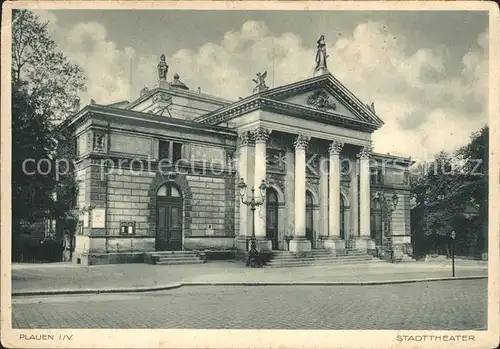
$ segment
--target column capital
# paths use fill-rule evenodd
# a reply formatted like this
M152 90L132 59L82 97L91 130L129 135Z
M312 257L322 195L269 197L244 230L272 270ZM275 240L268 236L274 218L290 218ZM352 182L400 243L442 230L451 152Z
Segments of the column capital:
M252 133L249 131L244 131L246 132L239 133L238 136L238 145L242 147L243 146L250 146L254 145L254 139Z
M309 136L302 135L298 135L295 140L294 143L294 147L297 149L306 149L311 137Z
M255 143L266 143L269 138L270 134L271 134L271 130L267 128L260 126L258 128L252 131L252 133Z
M332 155L339 155L345 143L337 141L333 141L329 144L328 148L329 154Z
M366 146L362 148L359 154L360 159L369 159L370 155L372 151L372 147L370 146Z

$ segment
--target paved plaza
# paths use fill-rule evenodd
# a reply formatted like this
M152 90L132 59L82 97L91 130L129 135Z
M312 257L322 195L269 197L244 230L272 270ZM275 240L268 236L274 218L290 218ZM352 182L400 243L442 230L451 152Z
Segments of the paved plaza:
M277 329L443 329L455 330L486 329L487 319L487 279L477 280L459 280L409 284L368 286L186 286L175 290L141 293L51 296L39 297L13 297L13 328L140 328Z
M245 268L243 263L225 261L213 261L200 265L170 265L122 264L85 267L67 263L41 264L12 264L12 289L14 293L19 292L65 290L131 288L138 287L153 287L181 282L199 282L204 283L219 282L356 282L435 278L451 277L451 264L447 262L439 263L427 263L421 262L393 264L389 263L334 265L315 267L289 268L265 268L259 269ZM457 261L456 277L477 276L487 276L487 263L467 261Z

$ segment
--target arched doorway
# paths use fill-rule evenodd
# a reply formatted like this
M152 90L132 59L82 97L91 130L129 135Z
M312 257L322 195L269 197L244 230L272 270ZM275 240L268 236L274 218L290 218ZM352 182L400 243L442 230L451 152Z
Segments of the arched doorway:
M312 194L308 191L306 191L306 239L312 242L314 241L314 221L313 214L314 206L314 202Z
M383 229L382 208L379 199L372 200L371 219L371 238L375 240L376 245L380 246L383 242Z
M340 217L339 221L340 223L340 238L344 240L345 240L345 201L342 194L340 194L340 213L339 211Z
M158 189L156 199L157 206L156 227L156 238L155 249L158 251L167 251L182 250L182 196L180 190L172 183L165 183Z
M278 250L278 216L279 204L277 192L273 188L268 188L266 192L266 239L272 242L272 250Z

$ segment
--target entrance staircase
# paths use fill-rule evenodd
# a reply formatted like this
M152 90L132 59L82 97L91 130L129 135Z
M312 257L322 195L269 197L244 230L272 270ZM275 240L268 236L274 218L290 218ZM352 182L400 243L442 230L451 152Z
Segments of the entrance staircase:
M168 265L191 264L200 264L205 262L204 255L196 251L158 251L156 252L150 252L145 254L145 263L150 264Z
M268 267L276 268L285 267L294 267L317 266L327 265L373 263L380 263L384 261L367 254L366 251L360 250L345 250L345 255L335 255L334 251L323 249L316 249L309 252L297 255L289 251L273 251L273 255L266 265Z

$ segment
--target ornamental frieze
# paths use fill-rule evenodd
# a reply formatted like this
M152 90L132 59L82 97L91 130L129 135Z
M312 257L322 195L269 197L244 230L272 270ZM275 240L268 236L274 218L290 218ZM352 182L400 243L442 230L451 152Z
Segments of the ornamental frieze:
M285 193L285 179L283 175L277 174L268 173L266 176L266 181L271 185L275 185L280 189L283 194Z
M319 176L320 172L320 160L321 158L319 154L312 154L308 153L307 155L306 153L306 174L308 175Z
M319 193L319 178L313 177L307 177L306 182L306 187L312 189L316 194Z
M266 158L266 162L267 170L270 171L281 172L285 172L286 170L286 155L285 151L276 149L268 149L267 151Z
M307 100L307 104L315 107L320 110L336 110L336 104L334 98L324 91L323 90L319 90L310 95Z

